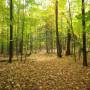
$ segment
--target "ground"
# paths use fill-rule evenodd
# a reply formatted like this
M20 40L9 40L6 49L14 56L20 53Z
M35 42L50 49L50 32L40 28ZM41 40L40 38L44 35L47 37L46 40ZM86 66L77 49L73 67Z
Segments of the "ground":
M0 62L0 90L90 90L90 64L88 67L84 67L82 66L82 62L79 61L75 62L71 56L67 57L57 58L58 57L54 54L48 54L50 55L44 54L34 54L32 55L24 61L13 61L13 63L11 64L6 63L8 62Z

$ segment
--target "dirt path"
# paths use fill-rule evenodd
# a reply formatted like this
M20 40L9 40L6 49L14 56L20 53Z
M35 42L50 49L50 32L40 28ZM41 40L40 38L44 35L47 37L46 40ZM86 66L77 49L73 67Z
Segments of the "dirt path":
M0 63L0 90L90 90L90 67L81 67L83 66L79 64L74 62L71 57L64 57L61 59L57 58L56 55L39 54L37 55L32 55L25 63L23 62L15 62L11 64L5 64Z

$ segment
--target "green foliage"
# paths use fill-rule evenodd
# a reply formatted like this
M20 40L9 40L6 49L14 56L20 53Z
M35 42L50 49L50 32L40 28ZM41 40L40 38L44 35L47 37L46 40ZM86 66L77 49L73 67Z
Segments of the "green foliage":
M54 33L54 40L55 38L55 2L56 0L24 0L26 2L23 2L23 0L13 0L13 16L14 32L14 42L18 36L19 40L20 39L22 35L21 36L22 28L23 28L22 24L24 21L24 40L26 40L28 34L32 34L33 37L36 36L36 38L39 38L40 36L38 36L36 31L39 30L39 34L41 35L43 33L45 34L46 29L48 29L50 31L52 30ZM82 22L81 17L82 19L81 8L81 1L79 0L70 0L70 2L71 8L70 6L72 19L73 30L76 35L81 37L82 31ZM59 32L61 32L66 38L67 32L67 26L68 28L70 24L70 20L68 8L66 7L68 3L67 4L67 0L58 0L59 5L59 16L58 20L59 24ZM0 35L3 29L1 28L4 28L4 34L7 35L8 33L8 38L9 40L9 31L10 19L10 15L9 8L10 10L9 3L6 3L6 0L0 0ZM90 24L90 16L89 3L86 3L86 28L87 32L89 32ZM5 38L2 39L6 42L4 44L9 41ZM38 39L37 42L34 42L35 40L32 41L37 45L38 41ZM44 35L43 34L41 38L42 38L46 35ZM44 38L43 43L45 43L45 39ZM28 40L29 42L29 37Z

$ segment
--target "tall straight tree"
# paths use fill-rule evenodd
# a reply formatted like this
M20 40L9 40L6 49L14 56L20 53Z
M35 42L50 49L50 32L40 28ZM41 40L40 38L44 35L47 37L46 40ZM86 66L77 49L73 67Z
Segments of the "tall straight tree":
M60 39L59 41L59 37L58 24L58 0L56 0L56 8L55 12L56 16L56 41L57 51L57 55L58 57L62 57L61 53L62 53Z
M22 24L22 30L21 34L22 32L21 41L21 62L23 58L23 48L24 40L23 42L24 37L23 33L24 35L25 23L25 0L23 0L23 11Z
M86 45L86 36L85 23L85 2L86 1L82 0L82 23L83 35L83 66L87 66L87 58Z
M13 52L13 4L12 0L10 0L10 39L9 52L9 62L11 63L12 62Z

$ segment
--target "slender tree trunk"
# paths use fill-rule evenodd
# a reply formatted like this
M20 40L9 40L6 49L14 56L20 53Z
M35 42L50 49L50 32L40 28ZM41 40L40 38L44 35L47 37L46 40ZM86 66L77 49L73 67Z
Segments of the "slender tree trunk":
M67 36L67 47L66 54L67 56L71 54L70 50L70 46L71 42L70 44L71 40L71 36L70 29L68 29Z
M23 40L24 28L24 20L23 18L22 25L22 36L20 44L21 42L21 60L22 62L23 54Z
M45 34L46 32L46 53L49 53L49 49L48 38L48 31L47 28Z
M31 32L30 34L30 56L32 54L33 50L33 37Z
M24 6L26 5L23 5L23 11L22 24L22 32L21 45L21 60L22 62L23 54L23 43L24 45L23 40L24 29L25 23L24 24L25 20L24 12L25 14L24 10L25 12ZM24 4L24 0L23 0L23 2Z
M28 53L28 33L26 29L26 33L25 38L26 38L25 42L26 40L25 45L25 61L26 61ZM27 28L27 27L26 26L26 28Z
M56 41L57 51L57 55L58 57L62 57L61 52L62 54L61 46L59 38L58 25L58 0L56 0Z
M8 30L10 29L7 28L7 56L9 56L9 33ZM7 26L8 28L8 20L6 20L7 24ZM7 10L8 12L8 9Z
M50 35L50 48L52 54L53 52L53 32L51 28Z
M11 63L12 62L13 52L13 5L12 0L10 0L10 40L9 53L9 62Z
M70 0L68 0L69 7L69 11L70 23L70 28L72 32L73 38L73 44L74 54L74 58L76 62L76 54L75 51L76 53L75 46L76 48L75 43L75 37L73 29L72 18L71 11L71 7Z
M86 1L82 0L82 23L83 35L83 66L87 66L87 58L86 45L86 37L85 24L85 2Z
M20 23L20 7L19 9L20 4L20 0L18 0L19 4L17 13L18 13L17 25L17 29L16 42L16 53L17 59L18 61L19 53L19 35Z
M3 22L2 20L2 24L1 37L1 55L5 54L4 53L4 40L3 42L4 34L4 26L3 28L4 22L4 18L2 14Z

